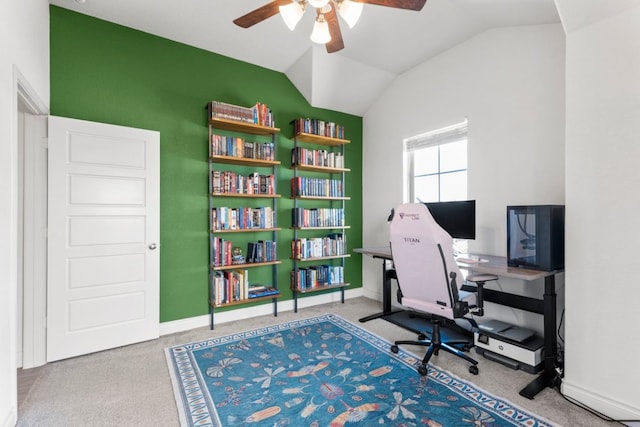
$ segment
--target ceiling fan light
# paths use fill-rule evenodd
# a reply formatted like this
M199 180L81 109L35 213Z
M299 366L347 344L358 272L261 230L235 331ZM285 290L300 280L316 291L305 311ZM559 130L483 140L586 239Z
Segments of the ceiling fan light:
M363 9L363 3L361 3L349 0L344 0L339 3L338 10L339 14L345 21L350 28L354 27L358 21Z
M279 6L280 14L288 28L292 31L294 30L297 24L301 19L304 13L304 10L301 4L296 1L292 1L290 4L283 6Z
M328 4L330 0L307 0L308 3L312 6L316 8L322 8Z
M328 43L331 39L331 37L328 24L323 15L319 15L315 22L313 30L310 37L312 41L319 44L323 44Z

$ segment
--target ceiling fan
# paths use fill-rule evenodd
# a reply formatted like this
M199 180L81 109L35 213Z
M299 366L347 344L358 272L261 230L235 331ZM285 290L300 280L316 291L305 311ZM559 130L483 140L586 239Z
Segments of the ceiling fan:
M351 29L358 20L364 4L369 4L409 10L421 11L427 0L274 0L269 3L250 12L232 21L237 25L244 28L248 28L273 16L280 13L288 27L293 30L302 17L306 8L310 6L315 9L316 19L313 31L310 39L316 43L325 44L328 54L344 49L344 44L338 20L338 12Z

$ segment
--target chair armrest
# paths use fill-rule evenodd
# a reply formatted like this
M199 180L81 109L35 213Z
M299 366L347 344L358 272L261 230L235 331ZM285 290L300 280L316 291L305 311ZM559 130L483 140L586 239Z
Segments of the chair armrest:
M483 302L484 300L483 292L485 283L489 281L493 281L498 279L498 275L488 274L474 274L467 276L466 280L470 282L475 282L477 291L476 306L477 308L475 314L479 316L483 316L484 314Z

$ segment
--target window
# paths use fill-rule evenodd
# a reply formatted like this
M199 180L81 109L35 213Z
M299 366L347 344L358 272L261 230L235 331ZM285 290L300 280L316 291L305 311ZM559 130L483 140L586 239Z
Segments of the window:
M467 200L467 121L462 123L410 138L405 141L406 177L406 195L405 199L411 202L432 202L462 200Z

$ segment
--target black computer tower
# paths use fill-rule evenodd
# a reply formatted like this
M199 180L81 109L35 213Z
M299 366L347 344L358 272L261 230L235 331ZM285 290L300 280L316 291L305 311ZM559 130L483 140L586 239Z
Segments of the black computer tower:
M508 265L514 267L522 267L546 271L560 270L564 268L564 205L533 205L529 206L507 206L507 257Z

